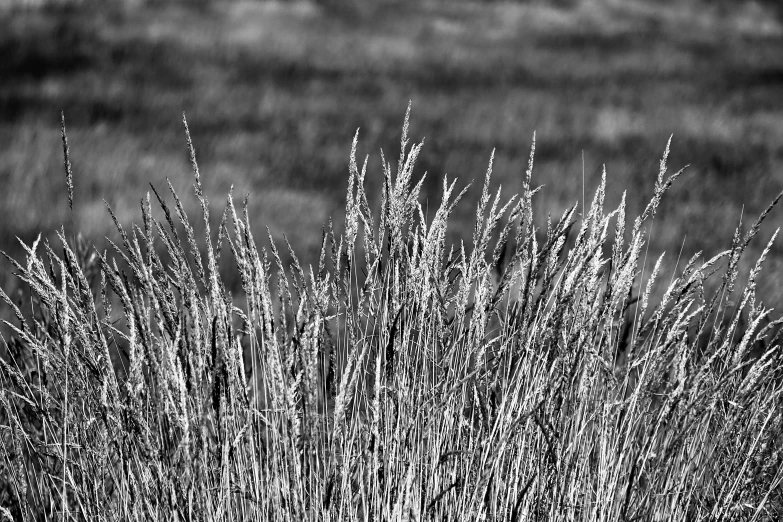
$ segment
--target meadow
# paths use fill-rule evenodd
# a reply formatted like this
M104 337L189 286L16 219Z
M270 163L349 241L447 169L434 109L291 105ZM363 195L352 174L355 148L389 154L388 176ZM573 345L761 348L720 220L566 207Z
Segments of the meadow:
M113 206L120 223L130 224L149 181L161 186L168 177L181 193L188 189L188 166L177 123L184 110L197 137L206 187L212 193L249 193L254 227L269 226L277 240L284 233L307 260L318 255L319 231L329 216L342 219L346 150L357 127L363 129L359 157L369 154L378 169L377 151L395 139L402 110L413 99L418 139L428 138L417 165L429 174L421 192L430 203L437 201L441 175L480 180L491 150L496 149L495 180L513 193L521 191L522 172L533 131L538 135L537 183L545 184L538 225L544 227L547 213L558 216L598 183L605 162L609 179L607 199L615 207L629 188L628 211L640 213L655 182L658 156L672 133L671 165L691 167L661 208L650 252L668 252L665 268L671 270L681 247L685 258L698 251L715 252L725 244L742 215L757 215L783 186L783 96L783 33L779 19L766 2L666 2L591 0L564 2L364 2L374 7L349 18L307 2L150 2L85 0L47 8L6 10L0 18L0 170L1 202L0 248L21 255L15 236L31 243L39 231L51 231L70 218L61 193L61 159L58 153L60 111L65 111L78 175L76 225L96 243L113 231L105 219L104 199ZM450 240L469 239L473 219L466 207L453 215ZM783 284L771 277L763 295L780 302ZM781 250L775 246L770 256L771 274L781 274ZM378 198L381 180L368 178L368 193ZM3 269L2 284L14 284Z
M783 514L783 324L777 304L783 300L783 256L779 245L783 112L783 30L774 3L580 0L557 2L372 2L347 9L339 2L84 2L0 10L0 250L5 251L0 286L0 520L719 520L779 520Z

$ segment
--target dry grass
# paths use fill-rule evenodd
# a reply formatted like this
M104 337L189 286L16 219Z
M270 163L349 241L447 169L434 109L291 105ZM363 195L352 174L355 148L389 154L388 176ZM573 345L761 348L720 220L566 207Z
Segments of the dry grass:
M679 172L667 177L667 145L652 199L639 218L626 220L625 203L611 212L604 211L605 179L579 220L574 206L540 235L534 227L533 149L520 196L504 200L491 186L492 161L479 196L472 245L447 246L447 220L465 192L444 177L440 207L426 216L419 201L422 182L412 174L422 144L409 145L407 115L397 165L383 160L381 207L373 213L364 190L366 170L352 148L344 227L339 234L328 224L317 266L301 266L294 252L287 270L274 240L264 249L251 229L247 201L238 206L229 194L216 236L189 133L187 139L206 236L199 240L172 186L169 196L154 191L141 201L142 223L127 230L116 220L120 240L112 257L58 233L62 245L34 242L23 261L11 261L30 298L18 303L0 293L17 318L6 323L5 354L0 360L0 519L129 520L779 520L783 510L781 328L755 294L764 251L744 288L736 288L739 260L767 212L744 233L741 224L729 249L704 263L695 255L679 273L667 278L646 254L649 231L662 197ZM229 257L243 289L234 295L227 291L218 266ZM650 300L656 286L666 289L661 300ZM161 207L164 217L156 220L152 203Z

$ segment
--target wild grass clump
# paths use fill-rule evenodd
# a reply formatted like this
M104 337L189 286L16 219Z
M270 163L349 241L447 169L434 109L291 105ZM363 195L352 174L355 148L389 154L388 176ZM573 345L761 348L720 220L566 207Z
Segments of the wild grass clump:
M0 368L0 520L469 520L779 520L783 509L781 320L756 299L755 288L768 245L742 289L736 289L740 258L769 209L744 233L740 223L729 249L705 261L696 254L671 281L663 281L660 259L645 271L645 230L677 173L666 178L667 145L652 199L641 216L628 223L623 202L611 213L604 210L605 178L579 220L574 206L540 236L533 224L532 148L522 194L506 200L490 192L491 160L476 211L472 245L446 246L447 219L466 191L444 177L442 200L431 221L423 213L413 171L422 144L408 145L406 115L397 167L384 159L381 212L372 213L364 187L367 165L359 166L353 141L344 229L338 234L329 222L317 266L304 268L289 245L289 269L270 234L268 250L249 227L247 198L239 209L230 193L213 244L210 213L189 133L186 137L206 236L199 240L172 186L169 201L152 188L164 219L154 219L150 194L141 202L142 223L127 230L115 219L120 238L113 257L59 234L61 254L48 243L26 246L26 260L10 260L30 295L23 305L0 293L15 319L8 322ZM243 292L232 297L217 270L221 256L232 257ZM659 302L651 302L657 286L665 290Z

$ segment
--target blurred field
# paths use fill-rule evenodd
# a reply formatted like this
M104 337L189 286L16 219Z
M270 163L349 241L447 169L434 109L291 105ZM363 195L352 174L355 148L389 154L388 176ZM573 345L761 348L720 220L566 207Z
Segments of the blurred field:
M519 190L534 129L538 137L534 180L547 186L534 201L539 214L550 212L555 220L568 205L592 194L606 163L609 207L618 205L622 191L629 190L629 212L635 216L651 194L659 160L670 133L674 135L669 171L691 163L689 172L668 195L652 230L651 254L666 249L671 272L684 236L683 258L701 249L709 256L728 246L741 213L752 220L783 187L783 29L778 14L758 3L577 0L557 3L383 2L345 14L304 2L83 2L73 6L0 10L0 248L18 256L15 235L27 241L70 220L62 166L58 113L65 110L76 183L75 226L96 242L105 235L116 238L102 200L109 202L123 223L140 222L139 202L151 182L163 190L166 176L195 209L180 114L185 110L216 219L231 183L237 196L250 192L250 211L259 237L267 225L278 238L285 233L306 262L315 262L321 228L331 215L341 227L351 138L361 126L359 153L370 154L368 192L380 196L380 147L390 160L398 157L400 128L408 99L413 100L412 137L427 137L418 172L429 171L424 192L437 203L444 173L464 181L482 178L492 149L497 147L493 186L510 195ZM762 295L776 303L783 301L783 246L773 250ZM454 219L453 238L470 237L473 216L467 204ZM783 209L775 211L755 247L757 253L783 219ZM9 285L8 263L3 261L0 285Z

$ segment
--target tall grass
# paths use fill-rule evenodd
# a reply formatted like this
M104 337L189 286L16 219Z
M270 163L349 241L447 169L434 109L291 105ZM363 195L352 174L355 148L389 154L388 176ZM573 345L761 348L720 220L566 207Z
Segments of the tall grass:
M127 230L115 219L119 240L112 257L58 233L60 246L35 241L24 260L9 259L30 294L23 305L0 293L15 319L8 322L0 368L0 520L592 520L778 520L783 509L781 323L754 295L766 248L743 288L736 289L740 258L772 206L745 233L740 223L730 248L704 262L696 254L671 281L664 280L660 262L645 262L646 231L666 190L680 173L666 177L667 144L651 201L640 217L628 222L624 202L608 214L604 208L605 176L580 220L575 206L541 232L533 228L533 145L522 194L505 200L490 192L491 160L481 190L471 245L447 246L445 240L449 216L466 191L444 177L442 201L431 220L422 211L414 168L422 144L409 145L407 113L396 168L384 158L382 207L374 214L363 187L368 166L356 160L357 133L350 156L345 226L339 234L329 222L317 266L303 266L288 244L289 269L271 236L265 249L249 226L247 198L240 206L229 193L213 245L212 219L186 123L187 143L206 235L199 240L177 194L148 193L141 206L142 223ZM241 296L228 293L217 269L221 256L231 256L242 284ZM163 220L154 219L152 198L163 211Z

